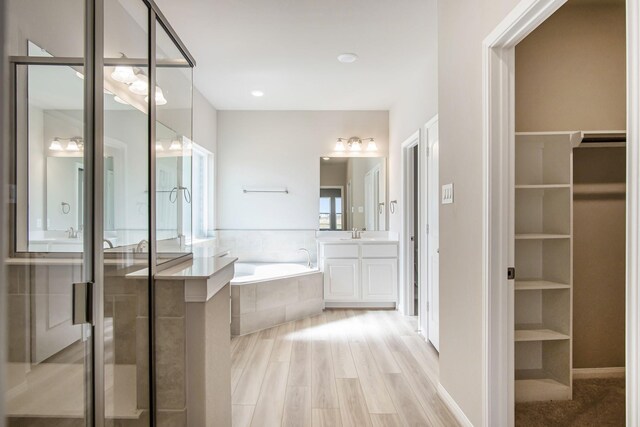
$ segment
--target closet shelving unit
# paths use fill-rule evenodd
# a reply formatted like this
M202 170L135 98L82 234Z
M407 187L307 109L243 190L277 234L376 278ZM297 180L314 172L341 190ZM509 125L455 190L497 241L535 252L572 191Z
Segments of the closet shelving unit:
M572 237L573 149L581 140L580 132L558 132L554 133L516 133L515 144L515 191L514 251L516 272L514 306L515 328L515 398L516 402L572 399Z

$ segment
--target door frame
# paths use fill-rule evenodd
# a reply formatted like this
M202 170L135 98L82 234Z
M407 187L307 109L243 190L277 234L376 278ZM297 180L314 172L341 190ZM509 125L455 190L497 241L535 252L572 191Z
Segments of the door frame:
M429 240L430 235L433 231L433 227L429 222L430 201L435 198L437 207L440 204L439 199L439 184L435 195L431 193L431 184L429 180L429 165L432 158L429 145L429 131L438 121L438 113L423 126L422 139L424 146L424 154L425 166L421 168L423 188L423 198L420 203L422 209L420 213L423 221L421 231L423 237L420 241L420 250L421 258L425 261L420 263L420 273L421 277L426 278L425 285L420 287L420 300L429 303L429 308L431 308L431 291L434 284L431 279L432 277L429 270L429 260L431 248ZM426 341L430 341L429 332L429 317L426 303L419 305L418 322L420 331Z
M414 250L410 236L414 222L413 196L414 178L412 149L418 145L418 164L419 182L424 182L420 173L424 168L420 159L424 153L424 142L421 129L414 133L401 144L401 166L402 222L400 240L400 277L399 308L402 313L410 316L415 315L413 302L414 296L413 277ZM418 219L418 230L422 229L424 222L422 217ZM422 261L418 259L420 273ZM421 217L423 209L419 209Z
M483 426L512 426L514 422L514 360L513 327L513 281L508 281L506 274L509 263L509 229L514 224L510 209L513 203L509 177L513 174L515 133L515 46L564 4L567 0L522 0L487 37L482 44L483 72L483 275ZM638 267L640 256L640 31L640 6L637 1L627 0L627 226L626 271L626 417L628 426L639 426L640 415L637 403L640 397L639 359L640 353L640 318L638 311L640 304L640 271Z

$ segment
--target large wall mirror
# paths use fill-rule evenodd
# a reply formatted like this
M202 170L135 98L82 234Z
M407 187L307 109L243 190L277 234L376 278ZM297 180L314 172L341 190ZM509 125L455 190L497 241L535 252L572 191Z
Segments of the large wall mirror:
M360 230L377 231L386 230L386 159L381 157L321 157L320 163L319 230L330 231L351 230L355 228Z
M84 70L80 67L57 65L21 65L17 67L16 120L16 173L15 252L83 252L84 163ZM157 236L160 252L177 253L188 251L192 238L192 200L196 199L199 205L197 238L210 235L212 202L213 185L207 180L207 187L193 194L192 174L196 172L205 177L213 176L211 154L191 141L191 81L190 68L161 69L166 98L158 107L158 120L156 124L157 216ZM149 205L148 170L148 108L142 100L144 96L121 91L111 77L112 69L107 67L105 76L104 121L104 249L118 251L120 247L139 252L148 252ZM29 56L51 56L36 44L29 42ZM196 169L192 167L193 152L207 160L198 162ZM165 74L173 73L170 80Z

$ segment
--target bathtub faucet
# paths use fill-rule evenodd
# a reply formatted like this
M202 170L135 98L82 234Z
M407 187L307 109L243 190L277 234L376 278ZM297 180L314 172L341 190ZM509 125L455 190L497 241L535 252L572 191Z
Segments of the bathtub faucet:
M310 270L312 267L310 251L305 248L300 248L299 251L303 251L306 252L307 258L307 266Z

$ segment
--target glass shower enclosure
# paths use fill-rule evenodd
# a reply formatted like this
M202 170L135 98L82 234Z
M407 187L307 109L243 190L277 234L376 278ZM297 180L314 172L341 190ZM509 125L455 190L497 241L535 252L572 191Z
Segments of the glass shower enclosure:
M195 61L152 0L6 0L11 140L9 220L2 227L2 237L9 240L8 256L3 261L6 273L7 311L0 314L7 329L4 393L5 422L10 426L144 426L157 424L154 346L154 272L191 257L192 70Z

